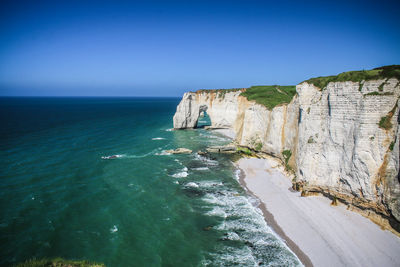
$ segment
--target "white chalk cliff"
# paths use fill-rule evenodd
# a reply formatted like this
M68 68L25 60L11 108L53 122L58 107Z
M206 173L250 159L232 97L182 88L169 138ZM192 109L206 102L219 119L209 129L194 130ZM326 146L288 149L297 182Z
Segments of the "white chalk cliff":
M304 82L296 86L297 93L289 104L281 104L270 110L240 95L241 90L228 92L214 90L185 93L178 107L173 119L175 129L195 128L200 112L206 109L211 121L211 128L229 128L235 131L237 144L275 156L284 160L290 155L288 164L294 172L294 186L306 194L321 193L329 197L339 199L383 226L394 227L399 231L400 213L399 141L399 114L398 99L400 95L400 83L396 78L360 82L331 82L323 91L312 84ZM382 127L382 118L386 118L386 124Z

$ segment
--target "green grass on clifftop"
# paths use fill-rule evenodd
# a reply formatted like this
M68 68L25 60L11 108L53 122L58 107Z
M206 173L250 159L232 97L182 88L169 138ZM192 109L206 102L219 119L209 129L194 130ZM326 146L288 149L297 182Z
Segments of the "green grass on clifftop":
M400 65L388 65L390 66L385 66L377 68L370 70L354 71L344 72L337 75L313 78L303 81L313 84L321 89L323 89L327 86L329 82L342 82L347 81L360 82L362 81L393 78L400 80Z
M95 263L83 260L84 261L78 261L68 260L60 258L56 258L52 259L42 258L44 259L33 259L29 260L14 266L19 267L105 267L105 265L103 264Z
M293 97L296 93L296 86L282 86L275 85L271 86L253 86L249 88L244 92L240 94L245 97L249 100L252 100L259 104L263 105L270 110L276 106L281 104L288 103L292 100Z

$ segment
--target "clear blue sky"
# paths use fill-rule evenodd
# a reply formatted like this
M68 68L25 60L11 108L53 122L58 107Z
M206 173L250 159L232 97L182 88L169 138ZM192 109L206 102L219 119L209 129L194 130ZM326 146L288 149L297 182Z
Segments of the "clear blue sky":
M311 77L335 74L349 70L368 69L384 65L400 64L400 1L233 1L189 1L37 1L2 1L0 3L0 95L111 96L179 96L185 91L203 88L231 88L265 84L296 84Z

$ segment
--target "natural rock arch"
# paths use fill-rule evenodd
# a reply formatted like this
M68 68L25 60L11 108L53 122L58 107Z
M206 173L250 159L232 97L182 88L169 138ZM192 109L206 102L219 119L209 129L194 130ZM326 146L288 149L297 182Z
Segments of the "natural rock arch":
M199 115L197 119L196 126L196 128L201 128L205 126L210 126L212 125L212 121L211 118L207 112L208 108L208 106L206 105L200 105L199 110ZM208 118L209 122L205 122L204 120L207 120ZM201 119L201 123L200 121Z
M173 119L174 129L195 128L197 124L200 113L205 109L211 121L211 128L228 128L233 129L238 116L239 103L238 102L241 91L235 91L233 92L229 92L221 96L214 92L205 93L207 92L191 92L185 93L178 107Z

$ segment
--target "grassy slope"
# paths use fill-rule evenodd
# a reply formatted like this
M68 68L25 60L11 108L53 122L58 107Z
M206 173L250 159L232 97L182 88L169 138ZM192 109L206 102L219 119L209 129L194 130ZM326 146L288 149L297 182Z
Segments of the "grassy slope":
M340 82L347 81L360 82L364 80L371 80L392 78L396 78L400 81L400 65L391 65L389 66L385 66L377 68L370 70L354 71L344 72L334 76L329 76L313 78L307 80L303 82L311 83L320 88L323 89L327 86L329 82Z
M198 93L216 93L218 98L224 98L225 94L230 92L243 91L240 95L246 97L249 101L253 101L266 107L271 110L277 105L285 103L289 103L293 97L296 93L296 86L283 86L273 85L271 86L253 86L247 89L243 88L227 89L202 89L195 92Z
M31 259L17 265L15 266L18 267L68 267L105 267L105 265L103 264L94 263L86 261L76 261L61 259L63 258L48 259L44 258L46 259Z
M282 86L275 85L271 86L253 86L249 88L244 92L241 93L241 95L246 97L250 101L252 100L259 104L263 105L270 110L276 106L281 104L288 103L292 100L293 97L296 93L296 86Z
M274 85L270 86L255 86L245 89L238 89L240 88L230 89L198 90L197 93L208 92L206 93L212 92L217 93L217 97L221 97L223 98L226 93L236 91L244 91L239 95L246 97L249 101L253 101L264 106L270 110L278 105L288 103L291 101L296 92L296 86L283 86ZM372 70L354 71L344 72L335 76L331 76L312 78L308 80L304 81L305 82L311 83L323 90L329 82L340 82L347 81L360 82L364 80L373 80L378 79L397 78L400 82L400 65L391 65L377 68ZM367 95L387 95L391 93L383 93L376 92L370 93Z

